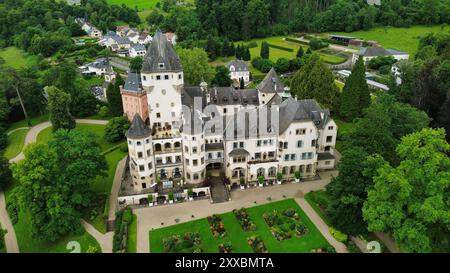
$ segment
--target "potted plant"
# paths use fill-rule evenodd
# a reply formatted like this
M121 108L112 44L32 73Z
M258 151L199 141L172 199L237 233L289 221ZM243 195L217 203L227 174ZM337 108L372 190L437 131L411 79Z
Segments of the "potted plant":
M299 171L296 171L294 175L295 177L295 181L296 183L300 182L301 174Z
M265 178L263 177L265 176L259 176L258 179L259 187L263 187Z
M192 189L188 189L188 191L187 192L189 201L192 201L193 199L193 190Z
M155 204L153 202L154 198L153 200L153 195L151 194L149 194L148 197L149 206L151 207Z
M168 196L169 202L171 205L173 203L174 199L174 193L173 192L169 192Z
M241 177L240 180L240 187L241 189L245 189L245 181L244 177Z
M278 172L276 176L277 178L277 184L279 185L283 184L282 183L283 174L279 172Z

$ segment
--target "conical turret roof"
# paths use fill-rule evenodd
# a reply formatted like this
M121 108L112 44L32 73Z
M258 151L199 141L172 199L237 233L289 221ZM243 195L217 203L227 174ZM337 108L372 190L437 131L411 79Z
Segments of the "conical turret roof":
M135 139L146 138L150 136L152 132L150 128L147 126L138 113L136 113L133 118L131 126L127 132L126 135L127 138Z

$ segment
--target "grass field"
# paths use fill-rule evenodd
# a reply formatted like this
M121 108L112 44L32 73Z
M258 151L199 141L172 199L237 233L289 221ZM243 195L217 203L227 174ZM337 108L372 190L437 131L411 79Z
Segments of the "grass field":
M0 49L0 57L4 59L5 63L6 66L10 66L10 67L18 69L21 68L28 67L36 63L37 59L37 57L32 55L30 55L15 47L8 47L4 49Z
M211 231L207 219L201 219L156 230L150 231L150 245L152 253L160 253L164 252L163 239L173 235L182 235L188 232L194 231L200 233L201 243L201 247L205 253L218 253L218 244L229 242L232 244L234 253L249 253L253 252L247 242L247 238L254 235L260 236L269 252L270 253L309 253L312 249L330 246L329 244L293 199L289 199L247 209L249 216L256 225L256 231L244 232L232 212L219 215L221 216L227 235L223 238L215 239ZM288 208L294 208L299 214L301 221L306 224L309 230L308 234L301 237L293 237L287 240L279 241L273 236L263 217L264 213L276 210L280 212Z
M86 252L89 246L94 246L101 249L97 241L90 235L86 232L80 235L70 235L63 238L55 242L47 242L39 241L32 237L30 225L30 218L29 214L25 212L21 212L19 215L19 222L16 224L14 226L20 250L20 252L27 253L70 253L71 250L66 249L67 243L73 241L80 243L81 248L81 252Z
M28 131L28 129L20 129L8 135L7 140L8 145L5 150L4 155L7 159L11 159L18 155L22 150L23 148L25 137Z
M254 39L247 41L240 41L235 44L240 44L247 45L256 41L257 47L250 48L251 59L254 59L260 56L261 45L262 41L266 41L270 44L287 48L292 50L293 52L276 48L270 47L270 51L269 58L271 61L276 62L280 58L292 59L296 57L297 52L301 45L306 52L308 46L302 45L284 40L285 36L273 36L275 37L270 37ZM337 64L345 62L347 59L346 57L336 54L330 54L329 52L315 51L325 62L332 64ZM212 62L209 63L214 66L226 64L229 61L234 59L234 57L220 57ZM255 69L250 63L249 68L253 75L260 75L265 74Z
M129 7L134 9L136 7L139 9L137 10L142 10L151 9L155 7L158 2L160 2L160 0L107 0L106 2L110 5L120 5L124 4Z
M137 217L134 213L133 215L133 219L131 224L129 225L128 230L127 244L126 251L128 253L136 253L137 245Z
M413 56L417 51L420 37L425 35L431 32L437 33L438 32L450 32L450 26L440 27L442 26L414 26L409 28L380 27L371 29L367 31L358 31L349 33L341 32L333 32L333 34L347 35L359 38L366 40L374 40L379 42L383 47L387 48L391 48L408 52L410 54Z

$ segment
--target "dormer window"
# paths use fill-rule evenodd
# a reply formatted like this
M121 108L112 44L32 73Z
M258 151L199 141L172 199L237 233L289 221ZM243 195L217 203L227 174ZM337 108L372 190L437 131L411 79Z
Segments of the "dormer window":
M159 63L158 66L160 69L164 69L165 66L164 63Z

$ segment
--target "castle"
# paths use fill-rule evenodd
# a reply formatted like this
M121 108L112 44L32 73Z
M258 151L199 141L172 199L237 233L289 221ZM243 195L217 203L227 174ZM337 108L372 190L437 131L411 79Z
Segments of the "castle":
M182 189L176 191L178 198L187 193L183 188L204 189L204 180L214 171L229 180L231 185L256 181L262 177L266 180L275 180L280 172L284 179L298 178L299 174L304 179L315 177L318 170L333 169L335 165L334 150L338 127L331 117L329 110L322 109L315 100L298 100L284 97L285 87L273 68L255 89L236 89L232 87L210 87L204 82L192 87L185 86L182 65L172 45L160 31L157 31L145 56L142 68L140 73L129 73L127 80L121 88L124 113L132 123L126 135L128 144L129 158L130 191L136 195L152 193L156 197L175 188ZM135 197L124 199L120 202L136 203Z

